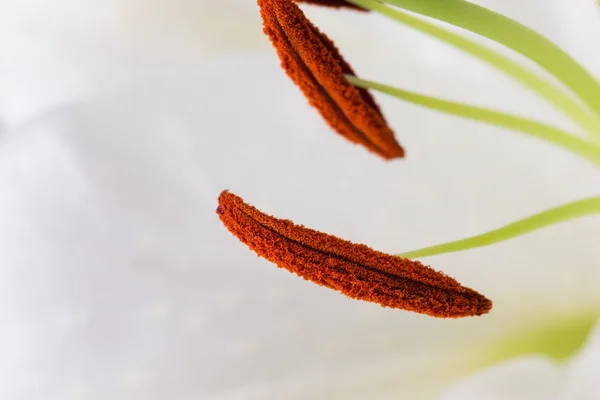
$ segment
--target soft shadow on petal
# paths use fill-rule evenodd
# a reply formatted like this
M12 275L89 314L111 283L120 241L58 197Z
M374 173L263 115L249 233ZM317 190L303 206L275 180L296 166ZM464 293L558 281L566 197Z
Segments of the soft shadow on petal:
M554 364L550 360L539 357L529 357L507 362L476 374L457 384L444 395L440 400L469 400L473 399L500 400L526 399L561 400L592 400L597 399L600 392L600 387L597 380L600 369L600 325L598 325L584 347L566 364Z
M600 394L600 385L598 381L598 374L600 371L600 325L598 325L593 333L590 337L588 343L569 365L566 373L567 377L567 381L564 392L564 399L591 400L597 399Z
M564 377L560 368L543 358L530 357L512 361L477 374L465 380L453 388L440 399L443 400L478 400L482 399L491 400L560 400L560 390L564 382Z
M188 0L153 0L142 2L134 0L85 1L61 0L50 3L40 0L4 1L0 7L0 51L3 55L0 70L0 119L9 125L14 125L37 113L67 102L85 97L186 65L194 64L213 55L241 49L267 48L268 44L260 29L260 20L255 2L239 0L202 1Z

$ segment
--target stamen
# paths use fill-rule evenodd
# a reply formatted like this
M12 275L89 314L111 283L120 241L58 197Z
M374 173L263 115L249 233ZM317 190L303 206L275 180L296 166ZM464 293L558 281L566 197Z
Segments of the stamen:
M495 50L440 26L413 16L403 11L382 4L378 1L370 0L348 0L351 2L379 13L393 20L437 39L463 51L505 73L515 80L539 95L575 122L587 132L593 135L600 135L600 119L560 87L526 67ZM388 3L395 4L408 10L448 22L462 21L458 26L466 29L466 26L472 27L473 21L468 21L460 14L463 10L457 5L458 1L436 0L387 0ZM447 7L448 14L456 18L449 21L444 11ZM508 32L512 29L510 24L503 32ZM479 16L473 16L474 21L480 21ZM526 39L519 39L519 43L526 42ZM470 8L471 4L464 7ZM478 27L481 23L474 24Z
M455 318L485 314L492 308L492 302L477 292L461 285L455 280L418 262L375 251L364 245L357 244L277 218L265 214L245 202L239 197L225 190L219 197L218 215L225 227L234 235L260 256L297 275L315 283L338 291L351 298L374 302L386 307L403 309L442 318Z
M258 0L264 25L264 31L270 38L279 55L282 67L331 127L340 134L353 142L361 144L371 151L386 159L403 157L404 151L395 139L380 110L371 96L365 89L356 88L345 79L345 74L355 75L351 67L342 57L332 41L318 30L305 16L298 6L291 0Z

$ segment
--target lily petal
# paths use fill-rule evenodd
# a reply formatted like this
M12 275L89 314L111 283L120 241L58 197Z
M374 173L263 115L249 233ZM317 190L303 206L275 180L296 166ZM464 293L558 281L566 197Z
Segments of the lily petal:
M512 361L479 374L461 383L444 395L440 400L474 400L478 399L495 400L545 400L560 399L559 395L564 383L564 378L561 373L562 369L543 358L531 357Z
M592 400L598 398L599 388L597 380L597 374L600 369L600 324L590 337L586 346L568 363L561 365L556 364L543 357L527 357L505 363L474 375L453 387L441 400L472 400L479 399L502 400L506 399L575 400Z
M600 387L597 379L600 368L600 323L590 337L587 344L581 351L568 365L565 372L566 378L566 384L563 393L564 399L591 400L597 398L600 391Z
M171 76L85 103L67 106L5 135L0 146L0 200L0 229L0 301L4 326L10 327L0 350L4 389L13 398L66 397L73 393L111 399L126 392L130 399L161 399L182 395L203 397L254 392L260 400L286 393L292 399L328 397L329 392L344 398L395 397L399 393L413 399L430 399L480 364L480 351L545 320L598 304L600 253L591 243L599 235L597 219L583 220L489 248L430 260L469 286L478 288L495 300L495 310L483 319L436 320L353 301L274 270L240 246L234 246L214 214L214 200L224 185L247 195L264 208L322 230L393 253L478 232L537 210L591 194L600 186L597 170L557 149L491 128L434 114L393 102L385 103L393 123L404 123L414 155L406 165L386 165L358 147L340 145L273 62L273 57L245 55L214 60L192 75ZM489 90L502 83L491 80ZM416 68L414 80L423 80Z

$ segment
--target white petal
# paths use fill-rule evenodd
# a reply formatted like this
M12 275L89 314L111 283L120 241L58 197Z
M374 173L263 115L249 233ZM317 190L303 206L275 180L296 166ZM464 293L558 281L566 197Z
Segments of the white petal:
M567 372L567 381L564 398L576 400L590 400L597 399L600 395L600 384L598 381L598 375L600 372L600 324L591 336L586 346L570 365Z
M75 99L89 96L98 91L109 90L122 84L154 75L167 69L178 70L214 54L242 48L265 48L269 45L262 32L257 6L253 1L231 0L210 1L182 0L171 1L157 0L144 1L132 0L86 1L64 0L50 2L38 0L8 0L0 4L0 51L2 58L0 69L0 120L9 125L14 125L36 113Z
M597 381L600 370L600 325L598 325L579 354L567 364L557 365L546 359L533 357L517 359L488 369L464 380L456 385L443 396L440 400L468 400L472 399L501 400L527 399L560 400L593 400L598 398L600 393L600 386Z
M443 396L440 400L477 400L481 399L492 400L547 400L560 399L560 391L562 387L564 378L561 369L547 360L542 358L531 357L517 360L495 367L480 373L460 383Z
M7 135L0 147L0 245L2 324L10 327L3 340L0 361L6 398L67 398L78 395L88 398L158 399L231 394L253 389L261 399L273 393L271 383L292 394L297 384L315 398L380 390L383 399L410 387L412 399L425 398L468 370L473 349L531 319L589 304L597 293L599 256L590 244L598 224L574 223L467 256L438 257L433 264L496 300L497 311L485 318L444 322L354 301L299 279L257 258L227 233L214 214L218 192L227 187L269 213L391 252L474 233L533 211L594 191L599 182L592 168L554 148L507 133L385 101L385 111L408 151L408 160L388 164L331 132L279 69L274 56L263 57L231 57L208 64L194 76L173 76L83 104L64 108ZM409 385L423 376L432 377L433 383ZM328 371L330 379L323 381L320 372Z

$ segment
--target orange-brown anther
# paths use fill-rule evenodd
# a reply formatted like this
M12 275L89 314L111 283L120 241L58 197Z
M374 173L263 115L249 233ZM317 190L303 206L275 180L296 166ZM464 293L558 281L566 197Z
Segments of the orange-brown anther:
M260 256L305 279L341 292L348 297L378 303L383 306L408 310L436 317L451 318L480 315L488 312L492 306L492 302L474 290L462 286L457 281L418 262L375 251L364 245L357 244L317 231L297 225L290 221L274 218L245 203L241 198L225 190L219 197L217 213L227 229Z
M355 75L353 70L342 57L332 41L319 31L305 16L301 9L291 0L258 0L264 25L264 31L270 38L278 53L283 68L291 79L296 83L310 102L334 130L351 141L361 144L371 151L386 159L403 157L404 151L395 139L380 110L371 96L366 90L354 87L345 79L345 74Z
M362 11L368 11L344 0L295 0L296 2L301 3L306 3L336 8L347 8Z

